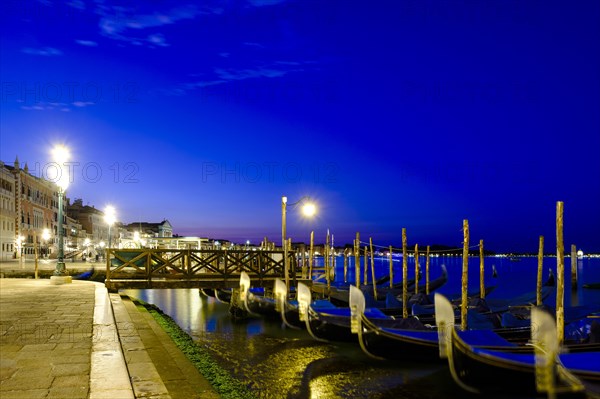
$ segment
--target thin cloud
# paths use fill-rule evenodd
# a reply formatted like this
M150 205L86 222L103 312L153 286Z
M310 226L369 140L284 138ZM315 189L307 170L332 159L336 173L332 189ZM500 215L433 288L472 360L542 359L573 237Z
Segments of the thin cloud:
M147 37L147 41L152 44L158 46L165 47L169 46L163 34L159 33L155 34L152 34Z
M257 7L270 6L280 4L285 2L287 0L248 0L249 3L253 6Z
M49 102L41 101L31 105L22 105L20 108L24 110L31 111L55 111L70 112L72 109L83 108L97 104L95 102L85 101L75 101L70 103L58 102Z
M174 24L179 21L193 19L202 14L211 14L220 12L221 11L210 9L201 9L194 5L188 5L174 8L165 12L157 12L150 14L133 14L130 9L119 7L113 7L112 13L104 7L96 9L101 16L99 23L100 33L110 39L127 42L133 45L147 45L150 47L165 47L169 46L166 39L162 33L154 33L141 37L131 32Z
M266 68L260 67L255 69L241 69L237 70L233 69L216 69L215 72L218 77L224 80L241 80L253 78L266 77L270 78L283 76L289 72L281 69Z
M72 105L80 108L92 105L96 105L95 104L94 102L84 101L76 101L72 103Z
M75 40L76 43L81 45L84 46L90 47L94 47L98 46L98 43L94 41L88 40Z
M72 0L68 2L67 1L67 5L79 10L85 10L86 8L86 7L85 3L81 0Z
M269 66L264 66L253 68L236 69L214 68L212 76L207 79L190 82L182 83L173 88L165 90L161 90L164 94L172 96L182 96L193 90L201 88L225 84L234 81L240 81L248 79L267 78L279 78L293 72L300 72L305 70L302 66L305 64L311 64L311 62L278 61ZM194 74L189 77L199 77Z
M37 48L33 48L27 47L20 50L24 53L29 55L44 56L59 56L63 54L61 50L51 47Z

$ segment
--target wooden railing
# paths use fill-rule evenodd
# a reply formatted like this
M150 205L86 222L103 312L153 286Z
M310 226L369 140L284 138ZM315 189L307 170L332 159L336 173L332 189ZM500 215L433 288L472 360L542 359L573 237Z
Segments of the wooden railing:
M283 279L286 275L284 257L284 251L250 250L214 250L138 249L106 249L106 276L105 285L110 290L126 288L238 288L241 271L249 273L254 285L272 285L274 279L278 277ZM294 285L299 274L295 251L287 251L288 261L288 277Z

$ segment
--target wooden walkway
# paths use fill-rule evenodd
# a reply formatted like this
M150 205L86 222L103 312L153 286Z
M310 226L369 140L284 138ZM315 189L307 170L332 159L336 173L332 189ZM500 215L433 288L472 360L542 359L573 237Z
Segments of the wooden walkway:
M296 285L296 280L301 277L295 251L259 250L236 250L214 249L197 250L159 249L107 249L106 275L105 286L112 291L124 288L234 288L239 287L240 274L243 270L251 277L253 286L272 286L275 278L288 279L292 285ZM288 261L283 262L286 254Z

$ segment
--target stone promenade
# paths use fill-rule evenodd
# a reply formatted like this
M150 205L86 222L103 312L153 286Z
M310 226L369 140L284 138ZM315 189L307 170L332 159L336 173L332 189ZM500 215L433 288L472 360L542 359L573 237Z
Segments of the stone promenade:
M86 281L73 280L72 284L52 285L48 279L30 279L0 278L0 399L18 399L52 398L65 399L88 398L92 399L171 398L219 398L210 385L197 371L150 316L139 309L126 297L122 298L117 294L108 294L103 284Z

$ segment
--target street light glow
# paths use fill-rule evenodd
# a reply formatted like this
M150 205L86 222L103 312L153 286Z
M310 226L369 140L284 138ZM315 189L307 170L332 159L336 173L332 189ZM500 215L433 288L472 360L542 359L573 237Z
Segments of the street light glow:
M116 212L115 208L111 205L107 205L105 209L105 214L104 218L106 223L110 225L114 224L116 220Z
M59 163L66 162L70 160L70 152L69 150L66 146L58 144L60 145L55 145L52 150L52 157L55 162Z
M48 228L44 228L42 234L42 238L45 242L46 241L50 238L50 233Z
M307 203L303 205L302 210L303 214L307 217L311 217L315 215L316 213L316 207L314 203Z
M69 177L68 168L64 168L63 165L70 160L70 151L66 146L62 145L55 145L52 150L52 159L58 164L57 169L56 184L61 188L63 192L68 188L69 182Z

